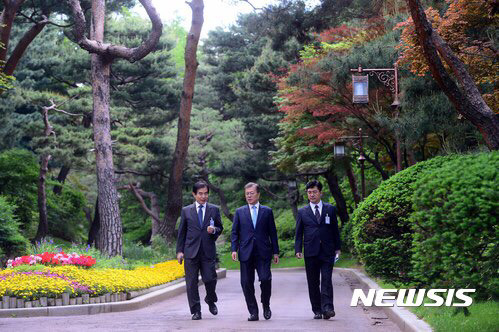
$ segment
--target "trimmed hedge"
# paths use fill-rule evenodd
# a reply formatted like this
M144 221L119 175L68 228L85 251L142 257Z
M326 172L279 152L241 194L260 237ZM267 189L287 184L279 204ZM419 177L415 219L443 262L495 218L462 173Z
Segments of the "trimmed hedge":
M412 233L408 218L414 211L412 205L412 196L417 187L417 180L425 173L431 173L453 157L447 156L434 158L417 164L396 174L385 181L362 202L354 212L350 224L352 231L343 235L347 246L354 249L360 260L365 264L365 268L368 273L375 276L381 277L390 282L401 282L406 283L412 281L410 274L410 264L412 241Z
M352 237L346 241L352 241L359 257L365 264L366 272L391 282L445 288L476 288L479 296L497 296L497 263L498 259L497 244L499 239L497 225L498 198L497 185L497 169L499 165L499 153L493 152L473 155L438 157L415 165L395 175L380 185L356 210L352 218Z
M415 212L410 219L415 233L412 252L413 277L426 285L444 288L476 288L479 296L485 298L499 298L499 278L497 270L499 265L499 229L498 225L499 203L499 196L497 176L499 163L499 152L478 155L456 158L447 162L436 172L423 176L418 182L418 187L414 194L413 201Z

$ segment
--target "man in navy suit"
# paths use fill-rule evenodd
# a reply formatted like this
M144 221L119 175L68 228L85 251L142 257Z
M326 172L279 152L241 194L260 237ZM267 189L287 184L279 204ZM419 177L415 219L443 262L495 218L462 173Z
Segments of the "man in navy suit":
M333 296L332 273L335 257L339 257L341 245L336 214L336 207L330 204L321 201L322 191L322 185L318 180L313 180L307 183L306 188L309 202L306 206L299 209L296 224L295 252L298 259L305 257L305 266L310 300L315 319L328 319L335 316L333 301ZM304 239L304 256L302 252L303 237Z
M260 283L261 293L261 300L263 308L264 318L267 320L271 318L270 302L271 292L271 267L272 255L275 265L279 262L279 251L277 233L273 213L270 208L259 204L260 193L258 184L250 182L245 187L245 197L248 204L237 209L233 221L232 233L231 237L232 243L232 259L237 262L238 250L240 264L241 284L250 315L247 321L255 321L259 320L259 312L255 294L254 282L255 280L255 270L257 271Z
M217 281L216 266L216 252L215 241L222 232L223 228L219 210L217 206L207 203L209 192L208 184L202 181L198 181L193 185L192 193L196 202L183 208L181 214L181 220L178 231L178 236L176 252L179 265L185 259L184 265L187 295L191 313L193 320L201 320L201 308L198 287L198 278L200 272L206 289L206 293L205 302L209 305L209 310L213 315L217 315L218 310L215 304L217 297L215 290Z

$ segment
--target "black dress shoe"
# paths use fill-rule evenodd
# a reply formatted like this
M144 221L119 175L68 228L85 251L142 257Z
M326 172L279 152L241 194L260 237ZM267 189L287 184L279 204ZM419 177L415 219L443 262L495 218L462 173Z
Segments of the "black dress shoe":
M335 316L335 314L334 310L328 310L323 313L323 318L327 320Z
M265 306L263 310L264 317L267 321L268 320L271 318L272 314L272 313L269 306Z
M201 312L195 312L192 316L192 320L200 320L202 319Z
M320 312L316 312L315 314L314 312L314 319L322 319L322 314Z
M249 319L248 317L248 321L258 321L259 319L258 315L256 314L250 314Z
M208 303L209 307L209 310L211 314L216 315L218 314L218 310L216 304L214 303Z

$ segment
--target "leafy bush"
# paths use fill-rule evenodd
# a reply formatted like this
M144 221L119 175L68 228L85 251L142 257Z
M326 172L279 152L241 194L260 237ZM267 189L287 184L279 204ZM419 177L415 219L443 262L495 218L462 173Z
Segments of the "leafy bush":
M485 298L490 297L499 297L499 278L497 278L497 270L499 259L499 231L497 224L499 209L499 197L497 176L499 164L499 153L495 152L473 156L458 157L445 163L438 171L427 174L420 179L413 198L415 212L410 218L415 232L412 256L414 278L428 285L440 288L476 288L478 296Z
M19 223L14 215L15 206L9 204L4 197L0 196L0 264L3 266L4 261L9 257L21 254L25 251L28 244L27 238L23 237L19 229Z
M354 212L349 227L353 227L351 233L347 233L347 228L342 235L347 247L354 247L360 259L365 265L366 271L372 275L382 277L386 280L393 282L410 282L412 236L412 232L409 222L409 218L413 212L412 200L413 194L417 187L417 180L427 173L431 173L453 157L448 156L435 158L417 164L396 174L384 182L364 200Z
M280 252L279 256L282 257L294 257L295 255L294 239L292 240L279 240L279 248Z
M497 169L499 165L499 152L471 155L438 157L415 165L401 172L387 180L364 201L355 212L352 219L353 227L353 241L360 258L365 264L367 272L391 282L413 283L420 286L443 288L476 288L480 296L497 296L498 283L497 278L498 244L497 221L498 202L497 181Z
M86 237L87 233L85 230L86 219L83 210L86 205L86 200L84 195L82 192L67 185L64 185L61 194L59 195L54 194L52 190L47 190L47 215L49 226L49 234L55 237L74 242L81 242Z
M37 213L37 183L39 168L36 158L32 153L26 150L16 149L12 149L0 153L0 195L4 196L10 204L16 206L14 212L21 224L21 229L25 231L32 229L36 232ZM26 237L34 236L34 234L26 234Z
M34 237L38 223L37 188L39 166L35 156L27 150L14 149L5 151L0 154L0 195L4 195L8 202L16 206L14 213L20 223L22 232L26 238ZM46 189L47 199L47 214L49 226L49 234L70 241L81 241L84 236L84 225L86 221L83 210L86 203L82 192L68 185L64 185L61 195L54 195L49 182Z
M276 219L276 225L279 241L292 240L294 241L295 237L296 222L291 210L288 209L279 215Z

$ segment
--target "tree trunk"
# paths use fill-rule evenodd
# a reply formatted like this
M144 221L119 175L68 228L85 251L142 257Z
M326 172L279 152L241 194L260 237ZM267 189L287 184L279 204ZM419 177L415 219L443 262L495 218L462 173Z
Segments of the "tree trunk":
M295 179L287 181L287 197L295 220L297 220L298 214L298 208L299 194L297 186L297 183Z
M344 197L339 186L338 179L334 171L330 170L324 174L325 177L328 183L329 188L332 195L335 200L338 213L343 226L349 221L349 216L347 210L346 202Z
M170 173L169 179L165 219L161 226L160 232L167 242L174 240L175 228L176 224L181 212L182 206L182 179L189 142L190 120L196 73L198 65L196 53L204 18L203 17L204 0L192 0L189 4L192 10L192 21L190 30L187 38L187 42L185 52L185 72L178 124L177 140L173 158L173 162Z
M360 201L361 200L359 195L358 192L356 181L351 164L350 160L349 160L345 158L345 165L346 173L352 193L354 199L355 207L357 207Z
M100 221L99 212L98 201L99 203L99 198L97 197L95 204L95 208L93 222L92 220L91 225L89 231L87 244L91 246L95 244L95 248L99 249Z
M111 256L122 255L122 228L119 208L118 195L114 181L114 170L111 141L110 114L109 106L110 100L109 93L111 60L102 55L96 54L92 54L91 61L93 96L93 121L95 152L96 158L97 180L99 204L100 229L99 248L104 254ZM105 0L93 0L92 5L93 27L93 39L99 42L104 42Z
M38 184L38 200L39 222L38 229L34 241L36 242L40 242L47 236L48 232L47 206L46 193L46 175L48 171L48 164L51 157L50 155L41 155L40 168Z
M161 20L150 0L139 0L151 20L152 29L147 39L140 46L132 48L104 43L105 11L105 0L92 0L92 18L90 30L90 39L85 37L86 27L85 14L82 9L79 0L66 0L71 9L74 21L73 28L74 39L79 46L92 54L91 58L93 97L93 123L96 160L100 224L99 249L105 254L113 256L122 254L122 229L118 201L118 195L114 180L114 168L112 154L110 126L109 99L110 69L112 61L116 58L122 58L132 62L138 61L154 50L162 33L162 25Z
M65 165L64 164L61 168L57 177L57 181L62 184L64 184L65 180L67 177L70 171L70 167ZM53 190L54 194L59 195L61 194L62 190L62 185L54 185Z
M221 206L222 212L232 223L233 218L233 214L230 211L228 207L226 197L224 192L221 188L216 186L210 182L207 178L203 178L203 179L208 185L210 189L211 190L217 193L218 197L219 195Z
M428 21L419 0L406 0L410 9L411 14L419 41L433 76L436 81L452 103L458 112L473 124L481 133L486 143L490 150L495 150L499 149L499 122L498 115L493 112L485 102L476 85L463 63L458 59L450 48L432 27ZM446 70L437 52L437 50L454 73L461 86L461 90Z
M158 200L157 195L152 192L147 192L143 190L138 188L138 184L137 186L130 184L128 187L131 192L132 192L139 202L143 210L150 216L152 220L151 229L151 234L150 243L153 237L159 234L160 227L161 223L160 216L160 206ZM144 200L144 197L148 197L151 202L151 208L149 208Z

